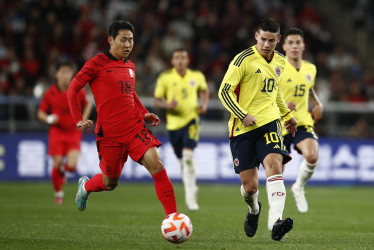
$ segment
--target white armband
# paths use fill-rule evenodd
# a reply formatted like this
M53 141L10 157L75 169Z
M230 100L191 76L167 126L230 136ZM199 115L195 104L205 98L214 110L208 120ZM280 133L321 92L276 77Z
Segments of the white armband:
M56 119L56 115L52 114L53 115L48 115L46 119L46 122L51 125L55 120Z

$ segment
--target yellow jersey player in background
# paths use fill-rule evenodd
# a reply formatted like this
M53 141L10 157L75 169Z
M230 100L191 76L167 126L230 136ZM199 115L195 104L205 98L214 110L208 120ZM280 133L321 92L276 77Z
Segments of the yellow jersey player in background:
M206 114L209 97L209 93L206 81L204 75L199 71L188 69L189 62L188 53L186 49L178 49L173 52L171 63L173 68L164 72L158 77L156 87L154 94L155 98L155 107L166 109L167 128L172 146L181 166L182 179L184 184L185 194L185 201L189 210L198 210L197 196L198 188L196 184L196 180L195 169L193 159L193 150L196 146L199 138L199 115Z
M218 95L223 104L231 113L231 118L229 122L230 146L235 171L241 178L241 194L244 200L248 205L248 211L244 223L244 231L248 237L253 237L257 230L259 217L261 210L261 204L258 200L258 169L261 162L266 172L267 180L266 184L268 200L273 219L272 240L279 241L293 228L293 222L291 218L282 219L286 196L286 191L282 175L282 164L288 162L291 158L283 143L281 120L285 121L284 125L290 133L295 133L297 122L286 105L281 91L279 87L279 82L284 69L285 57L274 49L281 39L279 23L273 19L267 18L261 21L258 29L255 34L256 45L251 47L235 56L230 64L222 82Z
M314 125L322 116L323 110L323 106L319 100L313 88L315 83L316 73L316 67L311 63L302 59L303 53L305 46L304 42L303 31L297 28L292 28L287 33L284 40L283 48L286 54L286 66L281 81L281 86L285 100L289 108L293 111L294 115L298 122L297 134L293 137L283 128L284 142L289 151L292 142L296 150L303 155L305 159L300 165L299 172L296 182L292 185L291 190L295 198L297 207L300 212L304 213L308 211L308 205L304 193L304 188L306 183L311 177L317 165L318 157L318 137L314 130ZM309 100L311 100L314 106L310 114L309 110Z

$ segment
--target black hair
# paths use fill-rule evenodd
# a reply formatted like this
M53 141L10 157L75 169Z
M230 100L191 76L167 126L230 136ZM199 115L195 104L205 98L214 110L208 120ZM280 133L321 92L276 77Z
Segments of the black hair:
M290 35L300 35L302 39L303 37L304 39L304 34L303 30L299 29L300 28L293 27L292 29L291 27L285 35L284 38L285 39Z
M61 67L68 66L73 70L75 69L75 66L73 62L66 60L65 61L61 61L57 63L56 67L56 71L58 71Z
M188 55L188 53L187 49L183 48L176 48L178 49L174 49L172 53L172 55L176 52L186 52Z
M109 36L113 37L113 39L115 39L119 32L119 31L124 29L129 30L133 33L134 33L134 29L133 25L129 22L127 21L119 20L112 23L109 28Z
M259 25L258 30L266 31L274 33L280 33L280 26L278 22L274 19L270 18L265 18L261 20Z

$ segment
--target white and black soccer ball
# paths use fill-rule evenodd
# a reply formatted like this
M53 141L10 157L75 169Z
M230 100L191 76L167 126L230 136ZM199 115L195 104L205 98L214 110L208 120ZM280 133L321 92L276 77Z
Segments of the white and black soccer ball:
M188 240L189 239L191 235L193 230L193 226L191 221L189 217L184 214L180 213L172 213L167 216L163 221L161 227L161 231L166 240L167 240L173 243L178 244L182 243Z

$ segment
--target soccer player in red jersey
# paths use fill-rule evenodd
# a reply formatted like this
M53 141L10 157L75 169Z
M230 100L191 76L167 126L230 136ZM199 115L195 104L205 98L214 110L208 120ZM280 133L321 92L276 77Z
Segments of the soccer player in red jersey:
M57 67L55 75L56 79L56 84L53 84L45 93L41 101L38 112L38 118L42 121L47 123L50 125L49 134L49 142L48 153L52 156L53 162L53 167L51 175L52 182L55 192L55 201L58 205L62 203L64 194L62 190L62 187L65 181L65 171L71 172L75 173L80 151L80 144L82 137L82 133L76 126L75 122L72 117L69 108L66 92L74 74L74 69L72 64L68 62L62 62ZM77 100L79 107L84 107L83 116L86 120L89 116L92 108L85 90L81 90L77 96ZM66 157L66 162L64 163L64 157Z
M98 55L88 60L72 81L67 92L70 109L77 126L84 129L93 126L93 120L87 120L82 117L77 95L80 89L88 82L95 98L98 117L95 131L96 135L97 147L102 174L97 174L90 179L85 176L79 179L76 200L77 208L82 211L86 208L87 200L91 192L112 191L118 184L121 172L128 156L145 167L153 177L157 196L162 204L167 215L176 212L176 204L173 186L160 159L157 149L161 144L147 129L145 121L150 122L150 126L157 126L160 121L157 115L151 113L143 106L134 90L135 80L135 65L127 58L132 50L134 42L133 36L134 30L133 26L127 21L116 21L110 25L108 40L110 47L109 51Z

